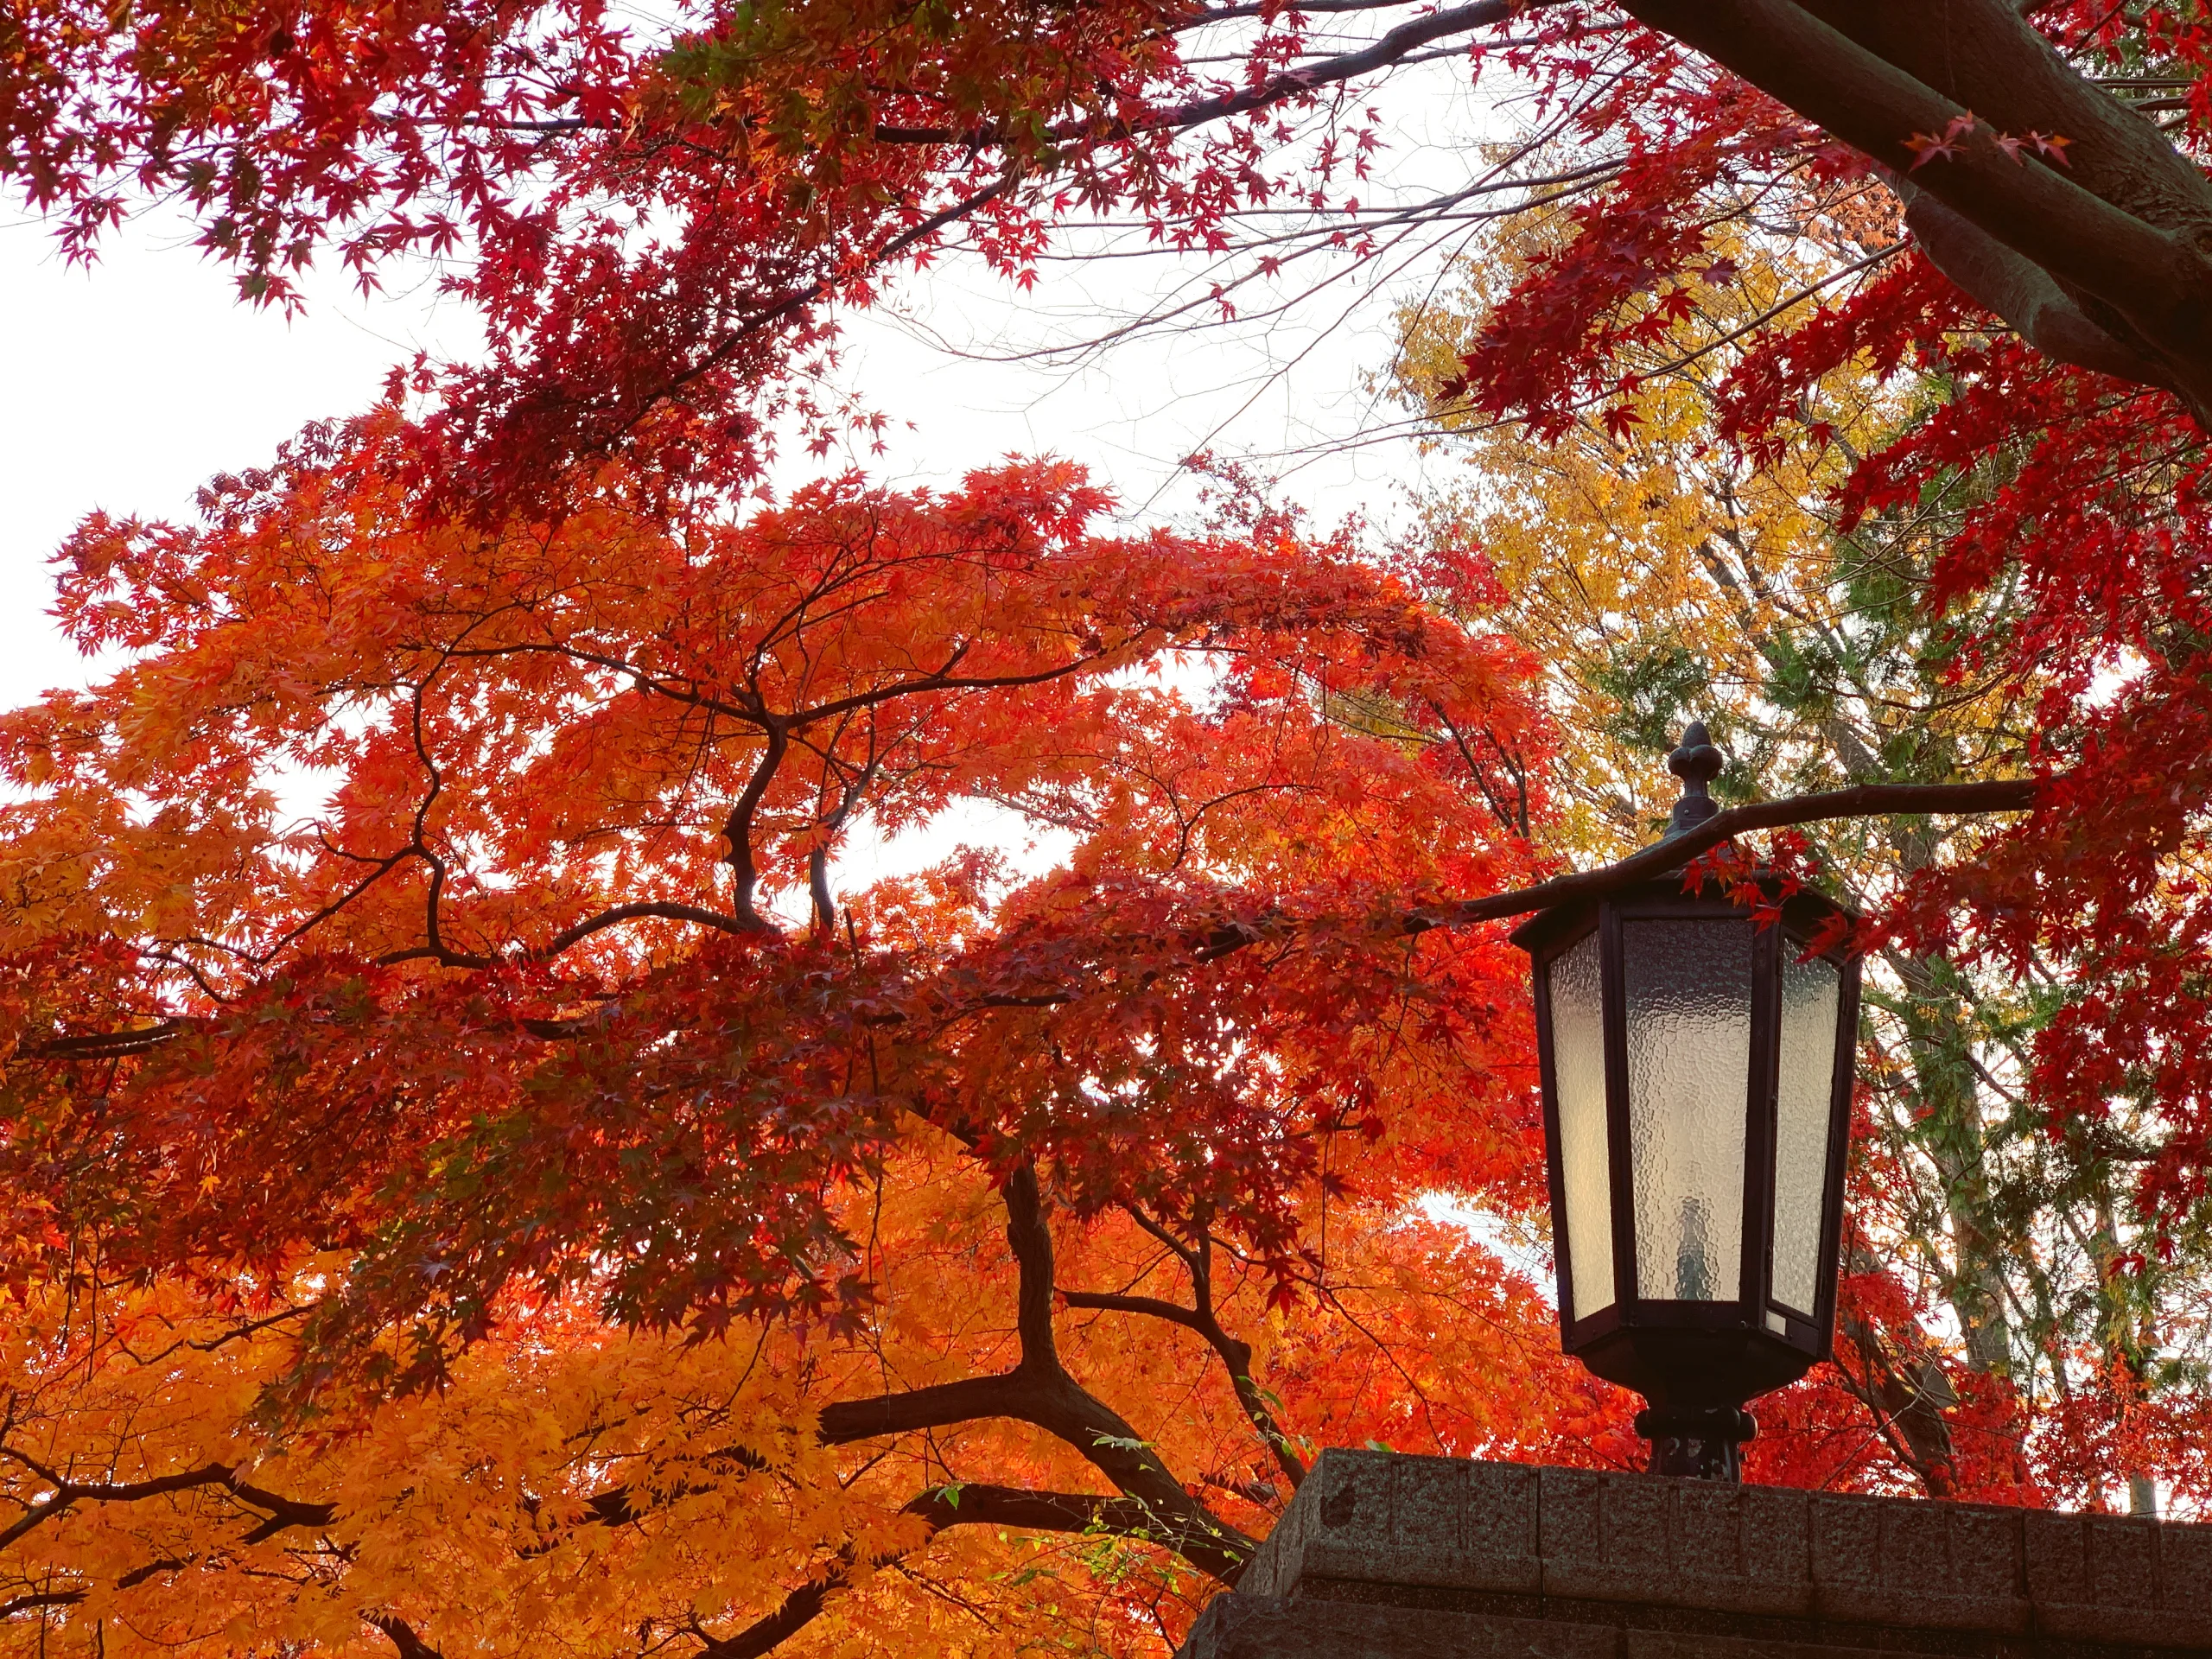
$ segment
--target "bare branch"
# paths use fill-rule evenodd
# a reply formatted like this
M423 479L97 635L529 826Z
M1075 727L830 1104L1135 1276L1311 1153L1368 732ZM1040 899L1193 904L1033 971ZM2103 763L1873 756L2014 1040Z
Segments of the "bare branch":
M1251 1344L1231 1334L1221 1323L1214 1304L1211 1236L1202 1234L1196 1247L1183 1247L1136 1209L1130 1211L1157 1237L1167 1239L1191 1275L1196 1306L1189 1308L1163 1299L1115 1293L1060 1291L1060 1297L1069 1306L1157 1318L1187 1328L1204 1338L1222 1359L1240 1406L1294 1488L1302 1484L1307 1470L1274 1414L1274 1408L1251 1373Z
M429 1646L404 1620L390 1614L368 1615L365 1621L378 1629L392 1641L402 1659L444 1659L439 1650Z
M904 1506L902 1512L924 1517L932 1535L956 1525L976 1524L1043 1532L1106 1535L1156 1540L1156 1518L1149 1506L1137 1499L1018 1489L987 1484L959 1483L926 1491ZM855 1554L849 1544L830 1571L793 1591L776 1611L728 1637L702 1637L702 1659L759 1659L818 1617L834 1593L848 1586ZM874 1561L880 1568L899 1558L886 1554Z
M52 1496L0 1532L0 1550L10 1547L39 1526L64 1514L78 1503L128 1503L209 1487L220 1488L245 1504L267 1512L267 1517L247 1535L247 1542L259 1542L292 1527L327 1527L338 1513L334 1505L298 1501L267 1491L243 1479L228 1465L213 1465L129 1483L73 1481L14 1447L0 1446L0 1455L13 1459L53 1489Z
M1307 94L1319 86L1352 79L1395 64L1422 47L1438 40L1511 21L1530 9L1526 0L1478 0L1401 24L1363 48L1279 73L1252 86L1191 101L1159 112L1142 122L1141 130L1181 130L1229 118Z
M1024 1165L1008 1174L1003 1189L1008 1213L1007 1239L1018 1265L1017 1325L1022 1357L1009 1373L824 1407L819 1420L821 1435L831 1444L988 1417L1003 1417L1039 1427L1077 1451L1147 1512L1147 1535L1224 1582L1233 1582L1256 1547L1255 1541L1217 1517L1168 1472L1154 1448L1125 1419L1075 1381L1058 1357L1052 1331L1053 1254L1042 1195L1033 1167Z
M1952 785L1867 785L1726 809L1694 829L1646 848L1608 867L1562 876L1516 891L1417 912L1405 918L1402 930L1408 934L1503 918L1592 899L1670 871L1741 833L1816 822L1898 814L1970 815L2031 810L2042 784L2032 779Z
M763 929L750 925L741 918L728 916L691 905L666 901L645 901L614 906L572 925L530 954L538 960L556 956L590 935L629 920L649 918L690 922L721 931L749 936L758 934Z

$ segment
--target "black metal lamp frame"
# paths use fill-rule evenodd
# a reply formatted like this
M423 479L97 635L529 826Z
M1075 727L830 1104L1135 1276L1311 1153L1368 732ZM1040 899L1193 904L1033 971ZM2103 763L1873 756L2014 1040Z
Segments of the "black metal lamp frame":
M1541 913L1512 935L1534 957L1541 1083L1563 1347L1597 1375L1641 1393L1650 1404L1636 1426L1653 1443L1652 1471L1730 1480L1740 1478L1740 1445L1756 1432L1745 1402L1798 1377L1832 1351L1841 1225L1841 1192L1856 1046L1859 964L1840 947L1820 953L1838 972L1839 1001L1819 1229L1815 1306L1798 1309L1776 1300L1773 1250L1783 950L1802 957L1822 929L1849 912L1815 893L1779 894L1777 883L1764 884L1781 920L1754 933L1738 1295L1732 1302L1648 1298L1638 1294L1625 986L1625 925L1647 919L1749 919L1754 912L1715 893L1685 893L1679 876L1644 883L1599 901ZM1610 1306L1585 1314L1574 1294L1549 983L1555 962L1595 931L1599 936L1606 1142L1614 1297ZM1704 741L1702 728L1692 727L1684 747Z

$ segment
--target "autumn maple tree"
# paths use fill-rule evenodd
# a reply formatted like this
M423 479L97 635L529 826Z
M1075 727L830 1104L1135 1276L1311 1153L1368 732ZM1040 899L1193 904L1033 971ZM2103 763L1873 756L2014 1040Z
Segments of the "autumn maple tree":
M175 202L252 302L287 305L317 259L375 280L427 260L486 327L478 358L402 365L382 402L208 489L190 523L86 522L61 554L60 618L100 671L0 722L10 785L0 930L8 1379L0 1421L0 1628L12 1645L460 1653L530 1646L734 1656L878 1641L1155 1651L1244 1560L1324 1443L1627 1463L1627 1403L1561 1362L1535 1278L1505 1247L1542 1245L1523 980L1492 922L1612 874L1564 872L1637 838L1592 803L1651 773L1651 637L1599 664L1613 611L1546 612L1572 546L1534 557L1499 518L1406 550L1320 534L1246 494L1178 532L1116 526L1103 487L1051 461L1010 462L934 494L831 475L764 500L767 467L875 414L831 376L840 317L964 251L1020 285L1106 219L1203 262L1211 315L1478 219L1539 215L1440 357L1405 376L1429 417L1545 486L1546 517L1643 550L1603 573L1652 623L1681 623L1745 743L1742 796L1840 783L1812 804L1751 800L1722 829L2034 805L1986 833L1885 827L1773 848L1863 884L1905 1048L1866 1106L1872 1255L1927 1231L1970 1362L1941 1351L1891 1263L1856 1262L1860 1368L1776 1402L1757 1476L2099 1503L2098 1467L2177 1480L2202 1374L2139 1319L2205 1248L2212 1148L2203 827L2212 776L2205 569L2205 33L2195 8L1630 0L1624 5L702 3L634 21L595 5L24 3L0 18L0 174L84 257L139 203ZM2043 1135L2069 1185L2034 1215L2091 1224L2086 1303L2041 1324L2109 1370L2044 1446L1964 1448L1955 1429L2018 1427L1985 1297L2037 1286L2035 1228L1976 1243L1989 1194L1914 1213L1989 1044L2004 1045L2009 1146ZM1403 73L1457 64L1499 122L1440 194L1377 198ZM918 876L840 887L844 853L982 800L1052 849L1030 865L969 849ZM1705 565L1694 531L1735 508L1745 556Z
M1412 939L1378 903L1511 884L1532 857L1449 745L1348 730L1312 692L1384 700L1542 742L1519 648L1452 625L1424 591L1449 569L1390 574L1278 528L1203 537L1099 534L1103 497L1065 466L1009 467L939 499L835 480L734 518L657 517L605 478L600 505L554 523L422 525L388 467L407 451L397 423L367 422L216 488L197 529L88 522L68 550L65 625L131 665L10 717L10 770L32 792L10 823L9 1167L20 1338L8 1407L10 1610L142 1638L488 1640L558 1605L565 1623L760 1652L940 1530L969 1525L1148 1541L1215 1580L1232 1577L1320 1433L1379 1430L1419 1400L1428 1434L1467 1444L1555 1433L1528 1398L1404 1381L1408 1367L1546 1367L1542 1301L1437 1227L1376 1228L1433 1183L1533 1203L1521 998L1499 940ZM839 899L823 856L862 811L883 832L982 796L1076 838L1054 874L1024 881L979 855ZM504 1554L499 1588L416 1572L413 1552L456 1498L425 1464L458 1480L472 1513L436 1549ZM610 1602L577 1565L612 1529L640 1587ZM1364 1307L1401 1276L1452 1299L1412 1332L1402 1295ZM1330 1344L1378 1346L1391 1386L1346 1369ZM1268 1309L1320 1298L1330 1315L1271 1327ZM1149 1563L1132 1598L1192 1592ZM707 1535L743 1525L742 1572ZM283 796L312 785L324 807L296 818ZM1194 1351L1155 1358L1162 1320Z

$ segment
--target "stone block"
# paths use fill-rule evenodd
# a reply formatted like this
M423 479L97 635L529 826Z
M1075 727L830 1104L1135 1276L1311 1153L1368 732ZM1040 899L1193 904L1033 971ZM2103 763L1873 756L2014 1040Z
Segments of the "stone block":
M2158 1544L2159 1529L2155 1521L2094 1517L2085 1525L2088 1572L2094 1599L2101 1603L2150 1606L2158 1601Z
M1331 1449L1319 1457L1296 1499L1248 1570L1241 1587L1258 1595L1284 1598L1308 1592L1321 1580L1422 1586L1483 1592L1535 1593L1541 1582L1536 1559L1536 1471L1520 1465L1473 1463L1467 1460Z
M1810 1501L1807 1492L1783 1488L1750 1486L1739 1488L1738 1525L1741 1569L1745 1576L1770 1582L1795 1581L1808 1609L1812 1586L1809 1534Z
M1548 1596L1616 1603L1653 1603L1764 1616L1806 1614L1812 1607L1805 1497L1799 1493L1751 1487L1725 1488L1701 1482L1548 1468L1538 1476L1542 1590Z
M1209 1605L1179 1651L1179 1659L1618 1659L1618 1635L1608 1627L1503 1617L1453 1613L1384 1605L1264 1599L1240 1593L1217 1598Z
M1974 1596L2012 1605L2025 1599L2022 1531L2023 1510L1990 1506L1944 1504L1948 1551L1944 1583Z
M1539 1471L1529 1465L1471 1461L1464 1465L1467 1472L1465 1546L1471 1556L1487 1562L1502 1582L1510 1577L1512 1587L1533 1590L1537 1586Z
M1847 1599L1862 1590L1872 1594L1880 1582L1879 1560L1882 1531L1880 1510L1873 1504L1827 1495L1816 1495L1808 1500L1808 1558L1816 1608L1825 1611L1840 1599Z
M1674 1556L1682 1582L1681 1604L1761 1616L1804 1615L1812 1610L1808 1500L1802 1492L1762 1487L1716 1488L1694 1481L1668 1481L1674 1492ZM1690 1523L1702 1511L1713 1518L1703 1526Z
M2196 1618L2205 1634L2198 1639L2212 1648L2212 1525L2178 1526L2167 1522L2159 1530L2159 1571L2161 1605L2173 1612Z
M2037 1514L2024 1516L2028 1586L2037 1633L2081 1643L2126 1643L2150 1648L2212 1650L2212 1529L2120 1517Z
M2085 1516L2048 1512L2029 1512L2023 1516L2025 1569L2033 1602L2039 1607L2047 1604L2082 1605L2091 1601L2083 1527Z
M1592 1471L1545 1467L1538 1471L1539 1554L1552 1560L1595 1560L1602 1557L1604 1534L1601 1520L1602 1475Z
M1932 1630L1969 1630L1992 1634L2024 1633L2031 1628L2031 1605L2024 1591L2021 1511L1988 1507L1822 1495L1809 1499L1813 1611L1826 1620Z

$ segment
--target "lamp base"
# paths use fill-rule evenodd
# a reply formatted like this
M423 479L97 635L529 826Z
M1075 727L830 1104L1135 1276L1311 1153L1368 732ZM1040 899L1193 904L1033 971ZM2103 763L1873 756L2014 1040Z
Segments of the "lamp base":
M1638 1413L1633 1422L1636 1432L1652 1443L1649 1473L1739 1484L1742 1477L1741 1445L1756 1435L1756 1423L1751 1414L1738 1407L1698 1410L1649 1408Z

